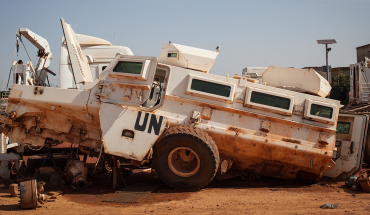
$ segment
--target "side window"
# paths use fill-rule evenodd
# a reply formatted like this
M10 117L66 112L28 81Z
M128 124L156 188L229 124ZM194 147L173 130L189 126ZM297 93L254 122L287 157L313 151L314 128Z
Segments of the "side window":
M314 104L312 104L311 107L310 114L313 115L326 118L331 119L333 114L333 108L320 105Z
M250 101L256 103L273 107L280 108L284 109L289 110L291 100L287 98L271 95L254 91L253 91L251 95L251 97Z
M187 86L185 92L187 94L206 98L225 102L232 103L234 95L235 88L235 84L212 79L191 75L189 75L188 78Z
M168 52L167 57L167 58L172 59L178 59L178 52Z
M150 72L148 71L153 71L154 70L156 66L156 62L152 62L152 60L140 59L118 59L116 62L110 75L111 77L124 78L128 78L135 79L143 81L148 81L148 76Z
M349 134L351 126L351 123L349 122L339 122L338 121L337 126L336 132L338 133L345 134Z
M286 115L292 115L293 108L294 104L294 96L269 91L262 89L252 87L248 87L244 101L244 106L250 107L258 109L262 109L273 112Z
M221 96L228 97L230 96L231 87L219 84L201 80L196 79L192 79L191 86L191 90L195 90L198 91L212 94Z
M96 72L96 77L100 77L98 76L106 69L109 64L104 64L106 63L102 64L98 64L98 70Z
M332 104L315 101L308 99L306 99L305 104L305 108L303 118L320 122L324 123L333 124L335 123L337 112L337 106L336 106Z
M113 72L127 73L136 74L140 74L142 72L143 64L144 63L133 62L129 62L121 61L114 67Z

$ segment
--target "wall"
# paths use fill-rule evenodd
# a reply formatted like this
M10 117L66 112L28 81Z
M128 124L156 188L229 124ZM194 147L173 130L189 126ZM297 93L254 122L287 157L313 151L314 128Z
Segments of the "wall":
M363 46L357 47L356 46L357 56L357 62L360 62L364 60L364 57L370 58L370 44L368 44Z

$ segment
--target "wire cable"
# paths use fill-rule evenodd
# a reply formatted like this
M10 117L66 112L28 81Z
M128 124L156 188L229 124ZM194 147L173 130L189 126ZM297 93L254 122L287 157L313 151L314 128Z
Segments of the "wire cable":
M10 70L8 78L5 92L4 99L5 100L5 98L8 92L8 87L11 74L12 69L10 66ZM17 49L18 37L16 37L16 42L15 46L12 60L12 64L10 65L13 65L15 54L15 53ZM2 113L2 109L3 111L5 101L2 103L1 111Z
M21 42L22 42L23 46L24 47L30 61L32 62L32 61L25 46L22 39L21 38L20 36L19 38Z
M36 149L32 149L29 144L27 144L28 148L34 151L38 151L42 149L43 147L42 145L40 148Z

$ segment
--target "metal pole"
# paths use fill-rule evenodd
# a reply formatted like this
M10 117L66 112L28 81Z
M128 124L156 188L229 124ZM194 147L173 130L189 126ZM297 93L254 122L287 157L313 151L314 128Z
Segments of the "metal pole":
M327 80L329 83L330 85L329 74L328 59L328 46L327 48L328 44L325 44L326 56L326 68L327 76ZM330 95L328 95L327 98L330 98Z
M0 138L0 153L7 153L7 138L2 132L0 135L1 140Z
M117 175L118 169L117 164L117 160L116 156L112 156L113 158L113 171L112 169L113 173L112 171L113 181L113 189L116 190L117 188Z
M328 62L328 57L327 44L325 44L326 58L326 65L327 79L328 83L329 81L329 77Z

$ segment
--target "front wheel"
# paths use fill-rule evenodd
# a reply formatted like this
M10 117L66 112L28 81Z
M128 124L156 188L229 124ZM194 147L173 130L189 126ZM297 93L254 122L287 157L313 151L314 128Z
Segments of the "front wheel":
M172 187L179 188L200 188L206 186L214 177L217 171L219 164L219 152L212 138L205 132L197 128L189 126L177 126L166 130L158 143L157 142L153 149L153 166L161 180Z

